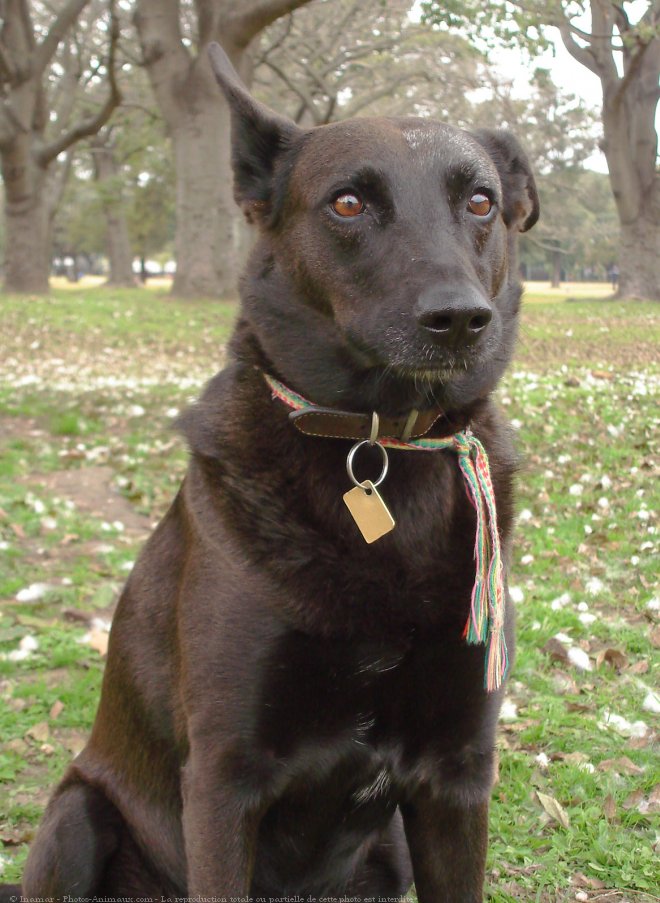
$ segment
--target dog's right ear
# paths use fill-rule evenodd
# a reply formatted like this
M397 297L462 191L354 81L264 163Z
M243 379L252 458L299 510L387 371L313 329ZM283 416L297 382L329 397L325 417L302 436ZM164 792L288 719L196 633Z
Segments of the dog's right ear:
M212 69L230 107L232 123L232 163L234 174L234 197L250 222L268 217L271 205L275 164L280 153L292 144L302 132L293 121L278 115L252 97L240 78L224 50L215 42L209 45L208 52Z

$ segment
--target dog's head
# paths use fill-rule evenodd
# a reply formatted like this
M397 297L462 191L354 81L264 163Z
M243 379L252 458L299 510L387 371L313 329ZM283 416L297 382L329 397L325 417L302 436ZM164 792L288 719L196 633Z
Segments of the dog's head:
M242 288L244 316L278 375L317 403L393 413L439 405L450 411L462 408L491 391L511 357L520 296L515 257L517 233L529 229L539 216L538 197L529 164L517 141L508 132L483 130L471 133L426 118L356 119L304 131L251 98L221 48L211 46L212 67L231 107L235 198L250 221L256 224L260 234Z

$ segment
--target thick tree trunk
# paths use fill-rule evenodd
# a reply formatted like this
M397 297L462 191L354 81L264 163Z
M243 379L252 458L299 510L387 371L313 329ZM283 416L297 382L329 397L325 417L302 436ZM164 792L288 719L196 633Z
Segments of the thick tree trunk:
M6 237L4 272L4 288L6 292L33 294L45 294L49 292L50 242L49 217L46 202L37 192L18 203L7 202L5 207Z
M5 232L4 287L7 292L38 294L48 293L49 288L50 252L50 213L47 193L45 189L46 173L35 161L31 151L31 135L24 133L2 149L1 161L5 192Z
M186 297L216 297L236 292L239 253L234 227L237 210L232 195L228 145L229 115L226 105L214 98L211 102L190 105L195 107L172 133L176 174L176 214L177 224L175 242L177 267L172 293Z
M620 276L617 297L639 299L660 300L660 219L656 203L654 212L652 204L646 214L644 210L634 222L621 224L621 255L619 261ZM656 195L660 195L660 191L655 191Z
M106 284L112 286L135 286L135 279L132 267L133 257L121 191L119 169L112 148L96 141L93 147L93 154L95 174L100 193L106 224L106 248L109 265L109 276Z
M101 140L92 142L92 151L94 162L94 173L101 198L101 204L106 225L105 241L110 269L106 285L127 286L135 286L135 278L133 274L133 257L121 190L121 179L118 165L112 148Z
M198 56L182 42L179 3L160 0L138 0L134 18L149 79L173 143L177 178L176 207L176 247L177 269L172 291L176 295L218 297L235 292L239 266L249 240L239 220L241 216L233 201L231 169L229 159L229 112L213 76L206 55L209 41L216 40L222 43L238 72L249 85L251 70L250 45L259 32L278 18L309 2L305 0L200 0L195 4L198 14Z

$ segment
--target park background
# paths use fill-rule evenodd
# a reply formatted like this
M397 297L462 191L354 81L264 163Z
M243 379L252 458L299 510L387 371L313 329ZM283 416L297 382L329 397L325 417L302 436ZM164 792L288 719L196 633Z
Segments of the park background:
M16 880L50 789L84 742L95 711L113 606L142 542L174 496L185 469L186 451L172 426L177 414L222 364L237 305L237 278L252 238L231 198L227 110L208 68L204 47L219 39L258 98L307 127L354 115L424 115L466 127L505 126L522 139L537 174L542 210L541 223L520 242L526 290L518 354L497 396L517 429L521 460L518 539L511 583L518 607L519 653L501 720L499 781L494 790L487 892L490 901L658 901L660 774L657 754L659 625L656 485L660 212L656 119L660 66L659 3L549 0L425 3L400 0L6 0L0 6L0 155L4 215L0 239L4 286L0 304L0 879ZM602 93L602 105L587 104L552 80L551 54L561 44Z

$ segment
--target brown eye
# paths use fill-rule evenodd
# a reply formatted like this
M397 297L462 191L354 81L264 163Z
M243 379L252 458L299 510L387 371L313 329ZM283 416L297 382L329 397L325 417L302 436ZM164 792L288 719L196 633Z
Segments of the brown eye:
M475 216L484 217L490 213L492 206L490 199L482 193L475 193L470 199L468 203L468 208Z
M343 217L353 217L359 215L364 211L365 207L364 202L356 195L348 192L342 194L333 201L332 206L334 212Z

